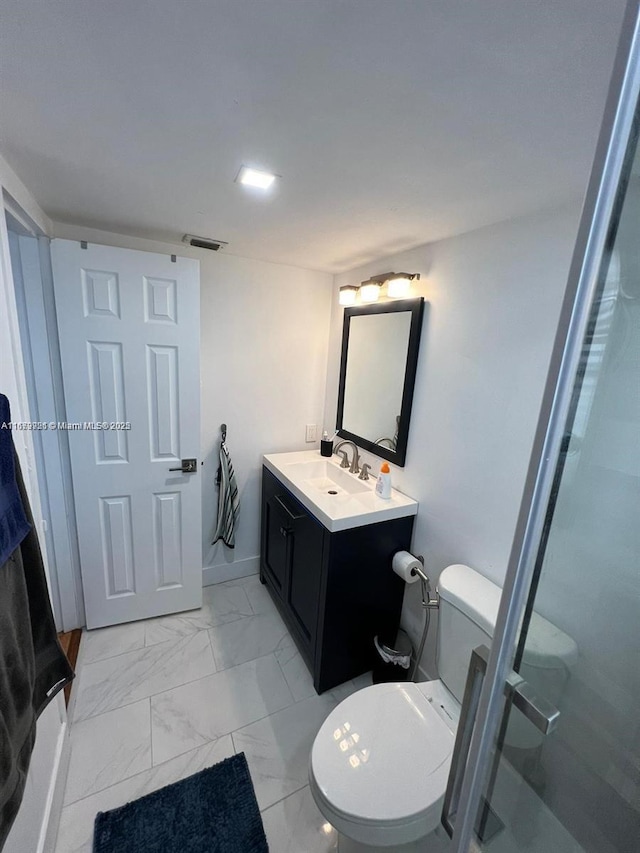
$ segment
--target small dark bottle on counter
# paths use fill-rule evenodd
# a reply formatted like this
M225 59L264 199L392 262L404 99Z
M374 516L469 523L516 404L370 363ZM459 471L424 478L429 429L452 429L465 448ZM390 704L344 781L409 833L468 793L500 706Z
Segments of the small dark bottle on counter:
M320 448L321 456L326 457L331 457L333 452L333 441L328 439L328 435L327 431L324 431L323 436L320 443Z

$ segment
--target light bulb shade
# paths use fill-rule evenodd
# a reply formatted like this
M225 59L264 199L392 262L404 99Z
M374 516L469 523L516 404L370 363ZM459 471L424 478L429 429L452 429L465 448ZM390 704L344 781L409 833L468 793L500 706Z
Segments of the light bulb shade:
M360 286L360 297L363 302L374 302L378 300L380 294L381 284L373 282L375 283L365 283Z
M405 297L410 293L411 282L410 278L403 276L399 276L388 280L387 285L387 292L389 297L394 298L400 298Z
M339 305L352 305L355 303L359 287L354 286L342 286L339 291Z

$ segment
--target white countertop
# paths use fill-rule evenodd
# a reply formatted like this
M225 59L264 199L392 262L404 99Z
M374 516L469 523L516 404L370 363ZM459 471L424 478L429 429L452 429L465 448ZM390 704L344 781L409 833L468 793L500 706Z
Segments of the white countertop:
M347 469L341 469L336 457L322 457L319 450L310 450L263 455L263 463L330 532L339 531L418 514L418 503L397 490L393 489L389 500L381 499L375 492L377 473L367 481L359 480L357 475L350 474Z

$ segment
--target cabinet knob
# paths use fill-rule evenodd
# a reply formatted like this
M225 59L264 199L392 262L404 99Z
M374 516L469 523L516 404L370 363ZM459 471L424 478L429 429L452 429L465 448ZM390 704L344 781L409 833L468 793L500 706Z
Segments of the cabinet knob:
M283 537L287 537L291 531L283 526L280 527L280 532Z

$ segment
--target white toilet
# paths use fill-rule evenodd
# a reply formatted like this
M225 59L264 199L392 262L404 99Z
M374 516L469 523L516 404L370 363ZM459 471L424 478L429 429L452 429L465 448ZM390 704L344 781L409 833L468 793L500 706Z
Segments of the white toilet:
M339 833L339 853L364 853L382 848L393 849L394 853L435 853L446 847L438 830L471 651L480 644L490 645L502 590L467 566L453 564L442 572L439 582L440 602L438 624L438 680L415 684L411 682L380 684L362 689L339 704L322 725L313 744L309 769L310 787L319 810ZM524 678L535 677L535 668L558 669L560 690L577 655L576 642L536 614L531 630L537 636L529 658L525 655L521 672ZM529 724L514 735L528 748L536 743L537 731ZM559 695L547 698L557 703Z

